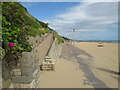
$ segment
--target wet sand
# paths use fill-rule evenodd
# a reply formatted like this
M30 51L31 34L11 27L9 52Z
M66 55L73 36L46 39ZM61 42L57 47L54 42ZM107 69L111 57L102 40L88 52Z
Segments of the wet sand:
M74 43L74 46L65 44L62 51L60 59L56 64L56 70L54 71L46 72L42 72L41 75L41 88L118 88L118 73L117 75L118 69L118 45L116 44L108 43L104 43L104 47L97 47L97 43L81 42L83 43Z

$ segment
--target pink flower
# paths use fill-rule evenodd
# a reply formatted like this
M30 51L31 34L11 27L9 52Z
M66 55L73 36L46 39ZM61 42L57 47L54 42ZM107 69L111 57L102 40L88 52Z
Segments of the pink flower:
M10 47L14 47L15 45L13 44L15 43L9 42L8 46Z

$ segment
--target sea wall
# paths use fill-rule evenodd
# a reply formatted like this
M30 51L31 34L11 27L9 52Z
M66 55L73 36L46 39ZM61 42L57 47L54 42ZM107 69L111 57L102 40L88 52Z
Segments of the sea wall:
M2 57L0 57L0 90L2 89Z
M19 63L18 68L14 69L13 72L14 77L12 77L12 82L14 87L17 88L39 88L40 86L39 87L40 79L40 72L39 68L40 68L39 66L40 62L39 64L39 59L37 53L31 52L23 52L22 55L23 56L19 59Z
M38 54L34 52L24 52L21 54L21 58L20 56L19 59L15 61L13 60L12 62L12 59L10 63L9 66L7 62L3 60L3 74L2 72L3 77L2 82L3 80L3 88L39 88L40 86L39 87L40 79L40 65L39 61L40 61L38 57Z
M42 63L50 48L53 42L54 38L54 37L53 33L50 33L44 40L43 42L39 44L40 45L36 47L33 49L33 53L34 52L38 53L38 56L40 60L40 63Z
M52 33L49 34L43 38L45 39L41 41L43 42L38 42L40 41L40 37L34 37L36 38L30 37L28 38L30 38L29 42L33 44L33 48L35 48L30 52L23 52L22 55L21 59L19 59L19 66L18 66L19 68L14 70L17 76L13 77L12 78L12 82L14 87L17 88L40 88L40 65L42 61L45 57L53 42L53 39L54 37Z
M32 45L32 49L33 48L37 47L40 43L42 43L45 38L46 38L48 34L47 33L45 34L43 36L43 34L40 36L38 35L34 37L35 36L28 36L28 42Z
M58 59L59 61L59 59L61 52L62 48L62 44L59 44L57 38L55 38L48 53L47 56L50 57L55 63Z
M38 39L39 41L38 37L37 39L32 37L32 41L31 39L30 42L37 45L33 47L35 48L30 52L23 52L17 61L11 60L10 66L8 65L6 65L6 60L3 64L4 68L3 66L3 88L40 88L40 66L46 56L47 55L51 56L52 59L57 60L58 56L59 58L60 50L60 43L59 45L57 39L54 39L54 37L53 33L49 33L42 41L42 42L38 44ZM37 40L37 42L34 42L34 40ZM57 54L54 54L55 53Z

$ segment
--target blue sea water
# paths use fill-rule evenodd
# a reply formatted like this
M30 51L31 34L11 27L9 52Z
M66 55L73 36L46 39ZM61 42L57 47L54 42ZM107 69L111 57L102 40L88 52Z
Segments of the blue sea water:
M80 40L82 41L77 41L78 43L83 42L96 42L109 43L120 43L120 40Z

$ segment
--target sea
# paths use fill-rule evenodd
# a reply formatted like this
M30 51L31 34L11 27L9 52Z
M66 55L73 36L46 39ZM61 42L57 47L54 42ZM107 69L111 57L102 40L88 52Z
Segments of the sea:
M82 42L95 42L108 43L120 43L120 40L82 40L78 41L75 41L79 43Z

